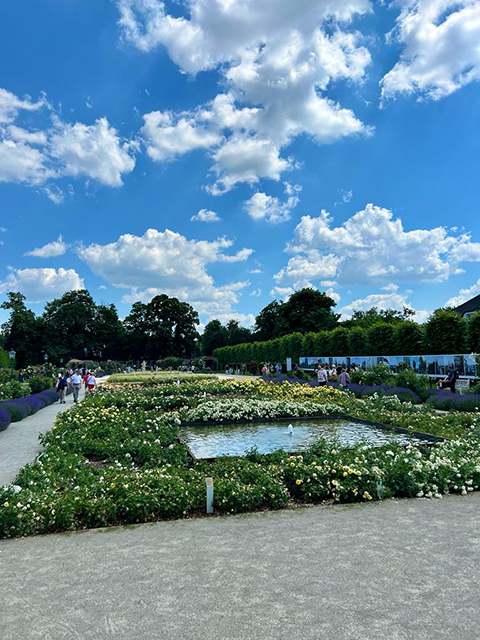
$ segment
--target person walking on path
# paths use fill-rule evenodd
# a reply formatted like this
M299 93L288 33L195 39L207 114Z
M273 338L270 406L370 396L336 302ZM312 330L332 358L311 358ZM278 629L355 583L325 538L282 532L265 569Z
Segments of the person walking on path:
M67 376L62 372L59 377L57 383L56 387L59 398L59 403L62 403L61 404L66 402L65 398L67 389L68 381Z
M326 366L322 365L319 369L317 373L317 377L319 386L326 386L326 385L328 381L328 376L326 368Z
M82 378L77 369L71 376L71 381L73 385L73 393L74 403L78 402L79 394L82 384Z
M94 373L92 372L89 376L87 382L87 386L88 392L91 392L97 385L96 379Z

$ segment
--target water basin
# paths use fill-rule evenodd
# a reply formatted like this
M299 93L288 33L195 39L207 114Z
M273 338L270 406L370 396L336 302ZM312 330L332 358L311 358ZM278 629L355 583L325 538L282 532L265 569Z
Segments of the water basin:
M234 456L241 456L254 447L261 453L269 453L279 449L289 452L303 451L320 438L332 439L336 438L342 446L351 446L359 442L365 442L372 446L380 446L393 440L405 444L409 442L420 442L420 440L411 436L345 419L304 419L293 422L293 434L288 433L288 422L254 422L230 425L219 424L207 426L202 425L182 427L179 431L180 438L184 441L196 459L211 459L225 455Z

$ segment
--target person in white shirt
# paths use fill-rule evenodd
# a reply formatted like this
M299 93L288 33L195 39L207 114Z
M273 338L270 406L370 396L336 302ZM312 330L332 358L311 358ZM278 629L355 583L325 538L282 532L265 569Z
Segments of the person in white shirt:
M78 402L79 394L82 384L82 378L79 373L78 370L74 370L76 371L70 376L71 381L73 385L73 393L74 403Z
M328 375L327 371L326 366L322 365L319 369L317 375L319 386L325 386L327 383L328 379Z
M91 392L97 385L96 379L94 374L92 373L88 376L87 385L88 392Z

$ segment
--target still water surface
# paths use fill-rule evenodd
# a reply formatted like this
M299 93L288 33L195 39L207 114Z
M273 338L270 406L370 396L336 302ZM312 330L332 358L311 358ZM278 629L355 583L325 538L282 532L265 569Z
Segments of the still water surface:
M319 420L306 420L292 422L293 434L288 434L288 422L251 423L232 425L221 425L186 427L180 429L180 435L197 459L212 458L224 455L241 456L254 447L261 453L268 453L280 449L290 452L302 451L320 438L332 439L334 436L342 446L350 446L359 442L365 442L373 446L380 446L393 440L402 443L419 441L409 436L343 419Z

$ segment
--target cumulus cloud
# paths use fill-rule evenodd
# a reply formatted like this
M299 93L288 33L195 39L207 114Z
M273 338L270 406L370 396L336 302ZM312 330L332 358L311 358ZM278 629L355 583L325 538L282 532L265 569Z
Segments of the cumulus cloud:
M29 120L22 125L23 111L32 112L51 108L45 97L33 103L29 98L22 100L9 91L0 88L0 182L16 182L36 187L56 204L62 203L64 199L62 192L50 182L66 175L77 177L81 176L107 186L117 187L122 185L122 176L132 171L135 165L134 151L137 143L122 140L115 128L111 126L106 118L100 118L91 125L80 123L66 123L53 114L51 125L41 129L32 127Z
M478 279L476 283L474 283L470 288L461 289L457 295L452 297L446 301L445 306L452 307L456 307L460 305L474 297L480 294L480 279Z
M28 302L32 303L41 302L58 297L71 290L84 289L84 283L75 270L60 268L58 270L51 268L33 268L31 269L11 269L6 279L0 283L0 293L6 293L10 291L20 292L24 294Z
M210 210L204 209L200 209L197 214L196 214L191 217L191 221L203 222L208 223L220 221L220 217L218 216L216 212Z
M244 208L250 216L255 220L259 220L263 219L269 222L276 223L285 221L289 219L292 209L298 204L299 200L298 194L301 190L301 186L285 183L285 192L287 196L286 201L282 202L278 197L268 195L262 192L257 192L248 200L244 204Z
M131 290L124 297L124 301L129 302L138 300L147 301L160 293L165 293L190 303L202 314L209 317L224 313L230 313L233 305L239 301L239 292L249 284L248 282L233 282L226 285L217 286L207 270L208 264L223 262L237 262L246 260L253 251L249 248L241 249L233 254L224 253L234 245L230 239L222 238L212 241L189 240L183 235L167 230L163 232L154 229L148 229L143 236L127 234L120 236L116 242L104 245L94 244L78 249L78 256L85 261L94 273L103 278L112 286Z
M401 58L382 80L382 97L387 98L393 97L400 93L415 93L433 99L439 99L474 81L480 80L480 3L476 0L396 0L401 7L401 12L389 38L404 47Z
M401 219L395 218L390 210L369 204L364 209L356 213L341 225L335 227L331 215L324 211L317 217L304 216L295 229L293 239L288 243L286 251L294 255L289 264L274 276L277 282L287 283L304 278L334 277L340 284L367 284L395 281L428 282L442 282L452 274L460 272L459 263L468 260L472 261L479 260L478 243L472 243L468 234L458 236L450 235L447 229L443 227L405 231ZM330 275L322 275L326 265L335 266Z
M117 187L122 186L122 174L131 172L135 165L135 161L131 154L131 146L128 142L121 143L116 130L110 126L106 118L100 118L92 125L86 125L78 122L74 124L59 123L56 131L51 138L49 151L51 156L60 162L61 172L66 175L77 176L85 176L93 179L107 186Z
M164 161L197 149L207 149L218 144L222 138L216 131L212 131L198 123L192 115L181 116L177 117L170 112L155 111L144 115L144 125L141 131L147 144L147 153L154 161Z
M57 257L65 254L69 247L69 245L63 241L62 234L56 240L49 243L41 247L30 250L23 255L33 257L48 258Z
M391 283L382 289L385 293L371 294L362 299L357 299L340 309L339 312L344 320L350 318L355 310L362 311L366 311L374 307L380 310L394 310L401 311L405 308L414 310L408 299L408 292L400 293L397 285ZM413 320L420 323L425 322L431 312L424 310L416 310Z
M162 161L194 149L209 148L217 181L209 187L211 193L217 195L231 189L240 182L255 183L261 178L277 180L283 172L292 167L291 161L282 157L282 150L301 134L306 134L319 144L330 143L345 136L370 134L370 129L357 119L352 110L343 107L327 94L333 82L362 82L371 59L361 35L350 26L353 19L371 11L370 0L307 0L299 4L286 0L267 2L208 0L192 0L185 11L190 14L179 17L171 16L161 0L117 0L123 37L143 52L164 46L174 63L184 72L193 75L203 71L218 70L226 90L209 103L191 111L178 114L155 112L145 115L144 134L151 158Z

